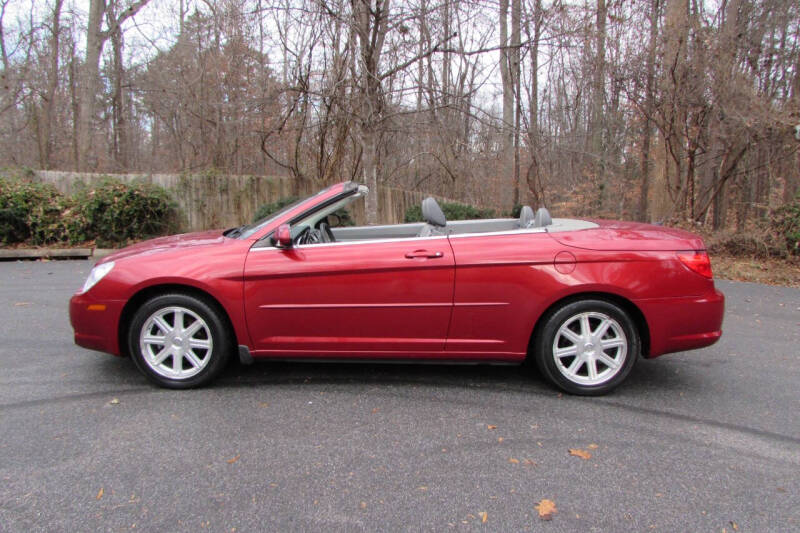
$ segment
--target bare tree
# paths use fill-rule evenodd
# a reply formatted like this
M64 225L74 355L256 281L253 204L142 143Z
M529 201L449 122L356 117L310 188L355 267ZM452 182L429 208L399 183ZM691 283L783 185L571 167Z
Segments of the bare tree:
M100 91L101 82L100 75L100 59L104 45L113 34L117 33L124 22L134 16L147 4L150 0L137 0L126 6L119 6L112 0L107 5L106 0L91 0L89 6L89 14L86 35L86 55L81 71L80 115L78 121L78 170L86 170L93 157L92 126L96 108L96 98ZM107 13L113 9L118 15L112 17L105 30L103 23Z

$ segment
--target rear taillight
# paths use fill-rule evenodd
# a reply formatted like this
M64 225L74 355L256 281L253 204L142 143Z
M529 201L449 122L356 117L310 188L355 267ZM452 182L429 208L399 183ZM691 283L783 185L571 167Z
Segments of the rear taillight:
M677 256L682 263L688 268L694 272L710 279L713 277L709 256L705 251L690 251L686 252L678 252Z

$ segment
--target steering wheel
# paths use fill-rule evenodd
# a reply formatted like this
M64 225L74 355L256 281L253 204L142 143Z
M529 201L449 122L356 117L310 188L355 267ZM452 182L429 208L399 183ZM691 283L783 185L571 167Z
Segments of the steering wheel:
M308 227L300 233L296 239L296 244L316 244L320 243L325 242L325 237L322 231L318 229L310 227Z

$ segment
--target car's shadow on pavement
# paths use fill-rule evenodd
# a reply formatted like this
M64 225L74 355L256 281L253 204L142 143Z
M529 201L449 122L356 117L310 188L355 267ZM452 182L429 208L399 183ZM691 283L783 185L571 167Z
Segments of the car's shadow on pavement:
M313 386L327 385L356 386L371 385L460 388L513 391L523 393L554 395L560 392L545 381L534 365L501 365L479 364L345 362L273 361L263 360L247 366L233 360L211 386L218 390L227 389L306 385ZM676 372L679 366L667 360L639 360L626 380L613 394L621 392L632 395L654 392L682 391L702 386L698 379L685 372ZM108 357L98 361L95 370L107 384L143 385L147 382L128 358Z
M215 387L226 388L308 384L321 385L378 385L471 388L513 391L538 394L559 394L558 390L548 384L533 365L499 365L481 364L415 363L258 361L246 367L237 362L230 364L217 381ZM646 391L679 391L690 385L687 381L694 381L685 373L677 373L668 361L656 361L640 360L618 390L634 394Z

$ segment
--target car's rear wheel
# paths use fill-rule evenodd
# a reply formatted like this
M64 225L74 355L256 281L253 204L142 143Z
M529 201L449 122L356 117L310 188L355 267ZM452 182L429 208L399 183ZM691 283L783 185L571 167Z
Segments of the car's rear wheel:
M540 372L558 387L567 392L582 395L598 395L607 393L620 384L627 377L639 356L641 348L640 339L635 323L624 309L610 302L592 299L571 302L548 313L534 341L534 357Z
M179 389L197 387L208 383L220 373L228 359L231 351L230 335L220 314L214 307L202 299L186 294L168 294L150 299L137 310L132 319L128 337L129 350L138 369L153 382L165 387Z

